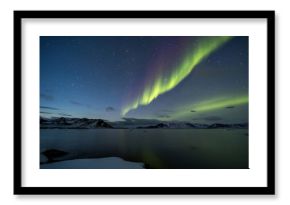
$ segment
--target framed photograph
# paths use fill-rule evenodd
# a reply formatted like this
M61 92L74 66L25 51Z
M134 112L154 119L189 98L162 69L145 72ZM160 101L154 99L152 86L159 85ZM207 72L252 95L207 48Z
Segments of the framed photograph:
M274 92L275 66L274 56L275 50L275 11L14 11L14 194L274 194L274 176L275 96Z

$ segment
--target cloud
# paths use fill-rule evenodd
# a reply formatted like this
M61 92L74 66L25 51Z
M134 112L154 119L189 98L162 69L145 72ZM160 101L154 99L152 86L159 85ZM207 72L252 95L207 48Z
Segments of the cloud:
M71 116L73 115L62 113L58 113L58 115L63 116Z
M116 110L112 107L110 106L109 106L107 107L106 108L107 113L108 112L112 112Z
M45 109L54 110L60 110L58 108L46 106L40 106L41 109Z
M41 114L52 114L54 113L40 111Z
M224 108L228 109L232 109L236 107L234 106L228 106Z
M170 118L170 115L162 114L156 115L158 118Z
M71 100L70 99L70 103L77 106L88 107L86 108L91 108L91 105L87 104L84 104L77 101Z
M42 99L49 101L53 101L54 100L54 96L44 93L41 93L40 96Z
M163 109L159 111L169 113L173 112L173 110L167 109Z
M168 118L172 117L169 115L174 111L167 109L162 109L160 110L156 113L157 112L153 113L153 115L156 114L154 115L158 118L165 118L163 119Z
M224 120L220 117L216 116L209 116L207 117L202 117L192 118L192 121L210 121L211 122Z

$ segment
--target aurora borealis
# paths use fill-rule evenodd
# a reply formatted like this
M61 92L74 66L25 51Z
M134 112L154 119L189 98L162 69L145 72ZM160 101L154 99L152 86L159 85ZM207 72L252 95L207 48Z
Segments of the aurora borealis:
M245 96L231 97L226 97L222 98L222 97L205 101L200 102L195 104L189 105L183 107L177 111L172 115L171 119L181 119L187 116L193 115L192 112L205 113L213 111L227 108L230 109L234 108L234 106L238 106L245 105L248 103L248 97L246 94ZM189 113L188 110L192 110Z
M195 67L205 58L217 49L232 37L221 36L223 37L210 37L203 39L192 47L187 49L188 51L182 59L182 61L172 71L171 69L169 74L161 74L154 79L146 83L146 87L139 97L130 104L125 107L122 111L122 115L126 115L130 110L138 108L141 105L147 105L160 95L166 92L171 90L179 84L184 78L188 76ZM168 70L168 68L163 68L164 70Z
M156 119L166 121L175 120L201 122L207 122L206 119L216 119L220 122L248 122L248 37L240 36L233 37L223 36L113 36L97 36L93 37L79 36L52 36L48 37L42 36L40 40L40 114L45 117L76 117L99 118L111 121L119 121L124 118L149 119Z

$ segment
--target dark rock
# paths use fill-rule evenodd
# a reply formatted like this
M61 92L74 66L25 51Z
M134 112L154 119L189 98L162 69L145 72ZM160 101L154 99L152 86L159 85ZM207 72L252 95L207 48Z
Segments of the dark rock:
M88 122L90 120L87 118L80 118L82 119L78 119L77 122L84 123Z
M149 165L151 164L147 163L144 163L143 167L146 169L153 169L153 167Z
M208 126L209 129L218 128L230 128L231 126L227 124L216 123Z
M40 118L40 124L44 124L48 121L47 120L41 117Z
M101 128L99 127L106 128L114 128L112 126L103 120L99 119L98 119L95 125L97 128Z
M47 157L48 161L51 162L55 160L55 158L58 158L64 156L68 154L68 152L63 151L55 149L50 149L43 151L42 154Z
M192 128L199 128L199 127L191 123L186 123L184 124Z
M149 129L164 128L168 128L169 126L168 125L163 123L158 123L160 124L150 126L140 127L136 127L139 129Z
M209 129L218 128L236 128L234 129L243 128L248 128L248 123L232 124L226 124L216 123L208 126Z
M62 117L58 118L55 120L55 122L58 126L59 125L70 125L70 123L67 123L66 118Z
M168 125L163 123L160 123L155 126L158 128L168 128Z

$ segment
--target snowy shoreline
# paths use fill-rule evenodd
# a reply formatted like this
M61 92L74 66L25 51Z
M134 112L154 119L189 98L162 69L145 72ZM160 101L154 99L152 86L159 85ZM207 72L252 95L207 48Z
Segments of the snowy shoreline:
M104 157L106 158L101 158L83 159L79 159L67 160L49 163L40 164L40 168L43 169L142 169L144 168L144 164L140 162L132 162L126 161L119 157Z

